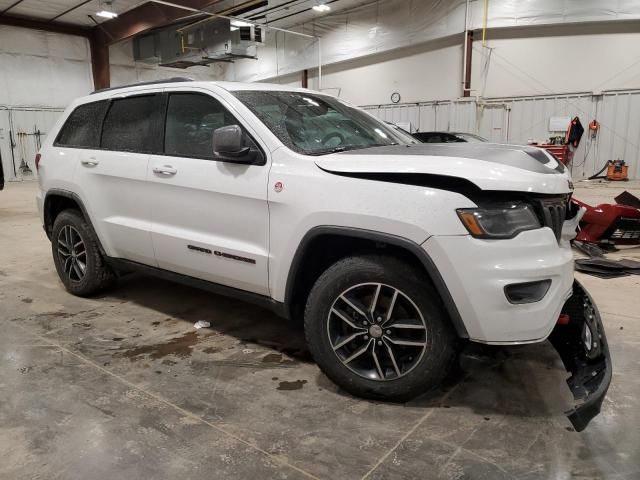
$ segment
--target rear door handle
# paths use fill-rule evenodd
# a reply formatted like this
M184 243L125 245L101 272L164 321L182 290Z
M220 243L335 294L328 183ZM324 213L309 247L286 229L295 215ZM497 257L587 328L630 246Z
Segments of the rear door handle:
M153 168L153 172L164 176L171 176L176 174L177 173L177 169L170 165L163 165L165 166L161 166L155 167Z
M80 160L82 165L91 167L96 166L100 163L99 162L95 157L90 157L92 158Z

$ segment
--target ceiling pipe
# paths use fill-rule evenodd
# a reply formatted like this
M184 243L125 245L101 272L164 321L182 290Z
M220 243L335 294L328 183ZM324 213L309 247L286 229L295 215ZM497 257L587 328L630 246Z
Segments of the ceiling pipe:
M249 20L245 18L226 15L219 14L193 8L161 0L151 0L152 3L163 5L192 12L199 13L213 17L221 18L248 23L262 28L266 28L308 38L317 38L316 36L302 33L286 29L275 27L262 23Z
M249 0L234 7L229 8L218 13L219 16L224 15L231 14L238 11L254 5L262 3L265 0ZM177 29L176 31L179 32L189 29L197 25L211 21L213 18L209 17L194 22Z
M488 1L490 0L484 0L483 11L483 17L482 38L482 46L486 48L486 32L487 28L488 12Z

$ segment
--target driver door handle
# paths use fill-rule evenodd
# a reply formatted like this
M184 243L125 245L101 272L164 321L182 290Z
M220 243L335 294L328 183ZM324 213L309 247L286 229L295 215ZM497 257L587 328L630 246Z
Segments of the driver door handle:
M153 168L153 172L160 175L167 176L171 176L176 174L177 173L177 169L170 165L165 165L163 166L158 166Z

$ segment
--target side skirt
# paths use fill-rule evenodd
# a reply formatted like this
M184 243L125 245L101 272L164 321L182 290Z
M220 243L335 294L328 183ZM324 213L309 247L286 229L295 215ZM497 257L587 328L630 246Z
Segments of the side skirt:
M131 261L118 258L106 257L105 260L115 271L121 274L132 272L139 272L192 287L208 291L216 294L233 298L256 305L271 311L280 317L287 318L287 310L284 304L266 296L254 293L181 274Z

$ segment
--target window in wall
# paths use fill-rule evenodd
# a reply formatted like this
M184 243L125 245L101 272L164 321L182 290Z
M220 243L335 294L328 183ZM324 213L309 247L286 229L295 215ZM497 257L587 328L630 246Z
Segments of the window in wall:
M98 148L100 143L100 126L104 116L108 103L107 101L99 101L78 106L71 114L65 123L56 140L55 144L59 146L90 148Z
M165 130L165 154L208 159L214 159L213 148L213 131L218 128L230 125L241 125L233 115L219 102L210 96L196 93L172 93L169 98ZM255 143L245 134L245 144L255 149Z
M117 99L113 101L105 119L102 132L101 147L110 150L150 153L156 153L161 151L162 139L156 128L161 108L161 103L158 95L143 95L121 99Z

